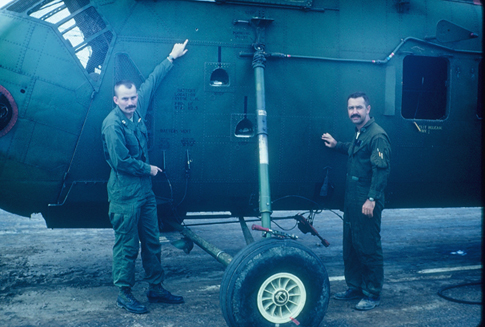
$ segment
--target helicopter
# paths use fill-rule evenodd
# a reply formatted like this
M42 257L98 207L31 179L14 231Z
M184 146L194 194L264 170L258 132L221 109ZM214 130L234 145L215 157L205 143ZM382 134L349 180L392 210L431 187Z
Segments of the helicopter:
M175 228L205 249L211 248L179 223L185 218L230 217L261 217L261 229L275 239L251 244L233 258L218 250L207 251L228 268L221 286L221 308L229 326L253 325L258 318L257 326L289 325L301 318L304 325L314 325L323 319L329 295L328 277L321 261L310 251L270 229L273 210L300 210L337 209L343 206L346 158L326 148L319 136L328 131L338 140L349 140L354 130L345 112L347 94L364 90L371 99L373 117L388 133L393 147L392 168L386 195L386 208L482 206L482 165L481 160L483 72L482 53L482 4L476 0L392 0L373 2L358 0L200 0L166 1L148 0L15 0L0 8L0 208L25 217L40 211L49 228L91 228L110 227L106 186L110 171L102 153L101 123L113 107L114 82L129 78L139 87L157 64L165 58L174 43L189 39L189 53L178 61L155 94L147 114L150 160L165 172L152 180L160 218L175 217ZM300 290L319 289L319 292L299 293L295 306L274 316L269 310L284 307L275 300L265 309L263 297L251 302L253 293L270 285L272 280L289 280ZM305 269L287 267L275 254L282 246L295 265L312 267ZM270 275L247 277L269 265L279 267ZM260 253L268 254L262 261L253 262ZM252 302L243 311L236 303Z

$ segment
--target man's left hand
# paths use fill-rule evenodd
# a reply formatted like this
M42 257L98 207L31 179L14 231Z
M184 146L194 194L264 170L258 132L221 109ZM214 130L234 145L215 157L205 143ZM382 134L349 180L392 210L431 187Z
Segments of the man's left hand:
M375 207L375 201L371 201L367 199L362 208L362 213L366 216L370 218L374 217L373 216L373 212Z
M185 49L186 46L188 42L188 39L186 39L184 43L178 43L174 44L173 48L170 54L170 56L174 59L176 59L184 55L185 55L188 50L189 49Z

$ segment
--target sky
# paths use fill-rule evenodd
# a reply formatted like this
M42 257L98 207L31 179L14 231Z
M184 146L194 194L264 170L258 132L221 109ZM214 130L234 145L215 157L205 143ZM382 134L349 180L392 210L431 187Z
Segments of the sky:
M12 2L12 0L0 0L0 7L2 7L6 4L10 2Z

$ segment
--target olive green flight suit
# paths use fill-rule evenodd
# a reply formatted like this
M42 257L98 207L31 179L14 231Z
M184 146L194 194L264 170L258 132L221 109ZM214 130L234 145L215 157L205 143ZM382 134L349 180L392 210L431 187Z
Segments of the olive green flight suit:
M111 168L110 178L107 185L109 202L109 217L115 232L115 243L113 249L113 276L114 284L119 287L132 287L135 283L135 261L138 255L140 242L142 262L145 272L145 280L152 284L160 284L165 276L161 264L161 248L159 240L159 234L156 201L152 188L148 155L148 136L144 118L151 100L161 81L173 65L166 59L158 65L138 90L138 98L137 109L133 117L133 121L127 118L118 106L111 111L102 123L102 138L105 158Z
M383 267L383 257L380 234L381 220L381 214L384 207L384 193L390 170L390 159L391 151L389 138L385 131L371 118L367 124L362 127L360 133L356 132L354 142L338 142L336 149L348 155L346 186L344 207L343 252L346 282L349 288L361 290L366 296L378 297L382 289L384 276ZM365 216L362 212L362 206L369 197L375 199L375 207L372 218Z

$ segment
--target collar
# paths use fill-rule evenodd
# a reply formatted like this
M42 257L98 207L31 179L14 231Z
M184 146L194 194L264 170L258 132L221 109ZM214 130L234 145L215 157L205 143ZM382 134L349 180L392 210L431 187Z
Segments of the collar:
M366 132L370 125L374 123L375 121L375 120L372 116L369 121L360 129L360 134L362 134ZM359 133L359 130L356 128L355 127L356 133Z
M138 115L138 111L135 111L133 117L133 121L132 121L126 117L126 116L123 112L119 107L120 106L116 106L115 111L115 112L117 116L121 121L124 125L126 125L130 126L130 124L137 124L141 122L142 120L139 114Z

